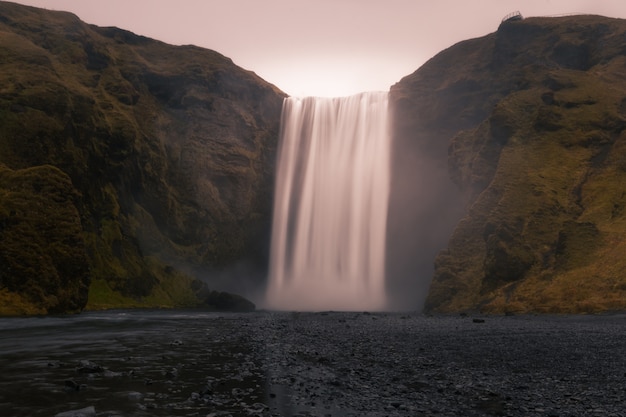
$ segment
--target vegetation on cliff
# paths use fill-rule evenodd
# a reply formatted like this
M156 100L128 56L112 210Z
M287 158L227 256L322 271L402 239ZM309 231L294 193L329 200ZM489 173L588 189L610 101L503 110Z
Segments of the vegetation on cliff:
M73 15L0 2L0 218L0 296L22 306L1 313L77 311L87 304L86 287L90 288L88 308L134 306L185 305L198 301L192 278L246 259L263 269L266 257L261 242L267 242L271 212L273 166L283 93L216 52L192 46L172 46L115 28L101 28L85 24Z
M410 138L424 146L446 151L449 173L464 200L465 213L456 226L447 246L436 258L434 276L426 304L427 310L440 312L478 309L488 312L541 312L545 313L590 312L626 309L626 191L626 82L624 78L626 21L595 16L569 16L557 18L535 18L503 23L494 34L457 44L433 58L415 73L402 80L392 90L400 120L421 134ZM420 114L416 121L409 121L407 114Z
M75 205L78 196L68 176L55 167L45 165L13 171L0 164L0 279L3 287L0 291L0 313L35 313L77 311L83 309L87 295L89 280L89 270L78 210ZM41 277L47 278L42 282Z

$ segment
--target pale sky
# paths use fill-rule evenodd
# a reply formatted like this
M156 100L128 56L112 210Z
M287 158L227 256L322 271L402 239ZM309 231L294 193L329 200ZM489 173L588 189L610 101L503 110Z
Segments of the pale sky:
M403 77L412 73L438 52L460 41L481 36L496 31L501 19L510 12L520 11L524 17L580 13L626 18L626 1L622 0L101 0L13 0L19 3L50 9L70 11L86 22L101 26L115 26L175 45L192 44L214 50L232 59L237 65L254 72L290 95L343 96L365 91L386 91Z

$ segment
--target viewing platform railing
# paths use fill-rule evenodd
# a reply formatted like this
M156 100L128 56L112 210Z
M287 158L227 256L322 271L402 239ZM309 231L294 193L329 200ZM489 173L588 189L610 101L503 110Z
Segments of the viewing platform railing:
M515 11L506 15L502 20L501 23L512 21L523 20L523 16L522 15L519 11Z

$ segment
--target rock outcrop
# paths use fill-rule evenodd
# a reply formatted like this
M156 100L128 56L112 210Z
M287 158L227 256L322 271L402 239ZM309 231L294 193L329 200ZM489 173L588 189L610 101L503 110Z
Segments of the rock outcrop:
M221 54L193 46L172 46L116 28L101 28L83 23L75 15L0 2L0 193L0 294L21 308L49 312L80 310L88 302L85 288L90 287L89 300L91 308L138 305L187 305L195 296L188 275L205 277L212 271L245 261L262 270L265 266L271 212L274 163L283 93L251 72L239 68ZM33 265L33 252L41 255L41 262Z
M0 278L2 282L0 313L19 313L36 314L75 311L81 310L87 297L90 273L79 213L76 207L78 195L67 175L53 166L45 165L14 171L0 165Z
M436 256L434 275L426 303L426 310L444 312L479 309L488 312L594 312L626 308L626 193L626 82L624 78L626 21L595 16L569 16L557 18L534 18L502 23L496 32L481 38L462 42L440 53L392 88L392 99L395 106L399 139L413 144L442 164L447 161L450 178L459 188L455 194L445 182L440 182L455 203L462 197L464 209L446 247Z

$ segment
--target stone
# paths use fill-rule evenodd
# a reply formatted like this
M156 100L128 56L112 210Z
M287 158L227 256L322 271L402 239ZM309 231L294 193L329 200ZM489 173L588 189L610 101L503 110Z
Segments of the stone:
M127 396L128 398L133 401L137 401L141 400L144 396L142 393L134 391L132 391L127 394Z
M81 409L67 411L59 413L56 414L55 417L95 417L96 415L95 407L93 406L89 406Z
M66 391L79 391L80 389L80 384L79 384L75 381L70 379L65 381L64 384Z
M87 360L81 360L77 369L79 373L102 373L106 370L105 369L99 365L98 365L91 361Z

